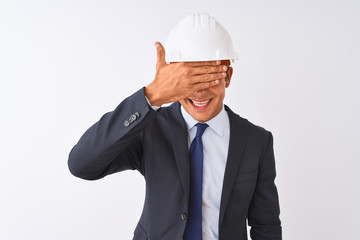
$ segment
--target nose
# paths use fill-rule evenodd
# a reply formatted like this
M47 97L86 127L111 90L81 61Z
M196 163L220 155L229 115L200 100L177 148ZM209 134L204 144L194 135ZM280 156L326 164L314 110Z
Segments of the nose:
M207 89L203 89L201 90L196 91L193 93L193 97L197 99L202 99L206 94L208 90Z

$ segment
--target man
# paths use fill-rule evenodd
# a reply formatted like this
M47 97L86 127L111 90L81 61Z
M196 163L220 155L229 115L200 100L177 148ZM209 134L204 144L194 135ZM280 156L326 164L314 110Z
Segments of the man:
M157 54L156 76L152 83L125 99L115 110L104 115L100 120L87 130L71 151L68 162L70 171L76 176L90 180L98 179L110 174L128 169L137 169L146 179L146 194L143 212L134 233L134 239L145 239L160 240L165 239L192 240L199 239L242 240L247 239L246 220L251 227L251 238L255 240L281 240L281 231L277 190L274 181L276 175L271 133L232 112L223 102L225 91L230 85L233 69L230 64L236 57L229 34L215 19L206 14L195 14L186 17L176 26L167 39L166 52L161 43L156 42ZM160 107L169 102L175 102L168 107Z

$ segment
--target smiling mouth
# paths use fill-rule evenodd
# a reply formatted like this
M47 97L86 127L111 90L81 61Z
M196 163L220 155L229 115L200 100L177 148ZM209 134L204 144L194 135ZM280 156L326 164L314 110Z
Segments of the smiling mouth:
M197 109L202 109L206 108L209 104L211 102L212 98L208 99L203 101L190 99L189 100L189 101L193 106L194 107Z

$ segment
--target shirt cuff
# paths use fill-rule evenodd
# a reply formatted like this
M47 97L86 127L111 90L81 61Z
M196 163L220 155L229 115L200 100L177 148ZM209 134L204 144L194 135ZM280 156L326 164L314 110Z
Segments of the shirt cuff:
M145 98L149 106L155 111L156 111L161 107L159 106L152 106L149 101L147 97L145 95Z

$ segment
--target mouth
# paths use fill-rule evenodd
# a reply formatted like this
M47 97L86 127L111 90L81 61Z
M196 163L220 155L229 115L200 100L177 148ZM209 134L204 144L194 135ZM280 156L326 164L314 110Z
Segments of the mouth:
M188 100L194 108L198 110L205 109L211 102L213 98L209 98L211 99L204 100L200 100L188 99Z

